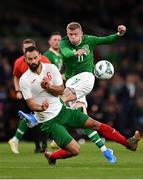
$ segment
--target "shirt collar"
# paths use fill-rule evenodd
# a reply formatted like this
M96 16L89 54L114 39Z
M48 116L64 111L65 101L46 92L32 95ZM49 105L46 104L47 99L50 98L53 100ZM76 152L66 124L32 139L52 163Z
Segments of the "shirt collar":
M49 51L50 51L57 55L58 57L59 55L60 54L56 51L51 47L50 46Z

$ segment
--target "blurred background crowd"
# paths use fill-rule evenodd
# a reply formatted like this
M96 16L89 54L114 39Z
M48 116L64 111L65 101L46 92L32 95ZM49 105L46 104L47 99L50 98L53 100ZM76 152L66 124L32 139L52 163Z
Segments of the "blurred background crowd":
M22 54L21 44L23 39L28 38L34 39L37 43L43 54L48 48L48 38L51 33L55 31L61 32L62 36L65 36L66 30L66 26L69 22L74 21L81 23L84 33L102 36L117 32L117 25L124 24L127 28L127 33L121 40L111 45L99 46L95 49L94 53L96 62L102 59L106 59L112 62L115 68L115 74L113 78L109 80L96 80L94 89L87 98L89 103L88 110L89 115L116 128L127 137L131 136L134 130L139 128L143 133L143 27L142 23L143 11L143 1L129 0L120 1L108 0L92 0L88 1L84 0L69 0L52 0L43 1L37 0L24 1L12 0L14 1L6 0L5 2L1 2L0 11L0 140L3 141L8 140L14 133L18 123L18 118L17 113L19 109L19 104L16 98L13 83L13 77L12 73L14 61Z

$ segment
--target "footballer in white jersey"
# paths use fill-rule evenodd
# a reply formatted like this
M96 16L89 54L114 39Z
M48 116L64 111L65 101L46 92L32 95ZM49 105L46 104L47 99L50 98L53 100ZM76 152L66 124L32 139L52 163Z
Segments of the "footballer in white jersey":
M47 91L41 87L40 83L44 77L48 77L47 78L52 86L52 84L59 86L63 84L62 78L60 73L56 66L53 64L47 64L41 63L42 67L41 73L38 76L38 74L33 72L29 69L24 73L20 79L20 88L23 94L25 100L30 99L28 98L33 98L34 101L38 104L42 104L42 103L45 99L46 96L49 105L47 109L46 110L41 112L37 112L35 111L36 116L39 122L44 122L49 120L55 117L60 111L62 107L62 103L60 102L60 98L52 95Z

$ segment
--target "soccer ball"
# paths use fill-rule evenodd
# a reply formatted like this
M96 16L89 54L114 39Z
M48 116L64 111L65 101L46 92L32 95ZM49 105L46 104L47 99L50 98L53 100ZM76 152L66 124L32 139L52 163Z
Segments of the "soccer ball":
M94 73L94 75L99 79L109 79L113 77L114 73L114 67L113 66L109 61L105 60L102 60L98 62L95 64Z

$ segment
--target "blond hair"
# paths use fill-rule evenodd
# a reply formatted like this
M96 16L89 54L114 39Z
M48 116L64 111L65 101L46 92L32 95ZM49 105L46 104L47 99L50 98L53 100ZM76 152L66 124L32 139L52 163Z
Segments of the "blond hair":
M68 30L72 30L79 29L82 31L82 29L81 25L77 22L72 22L68 24L66 29Z

